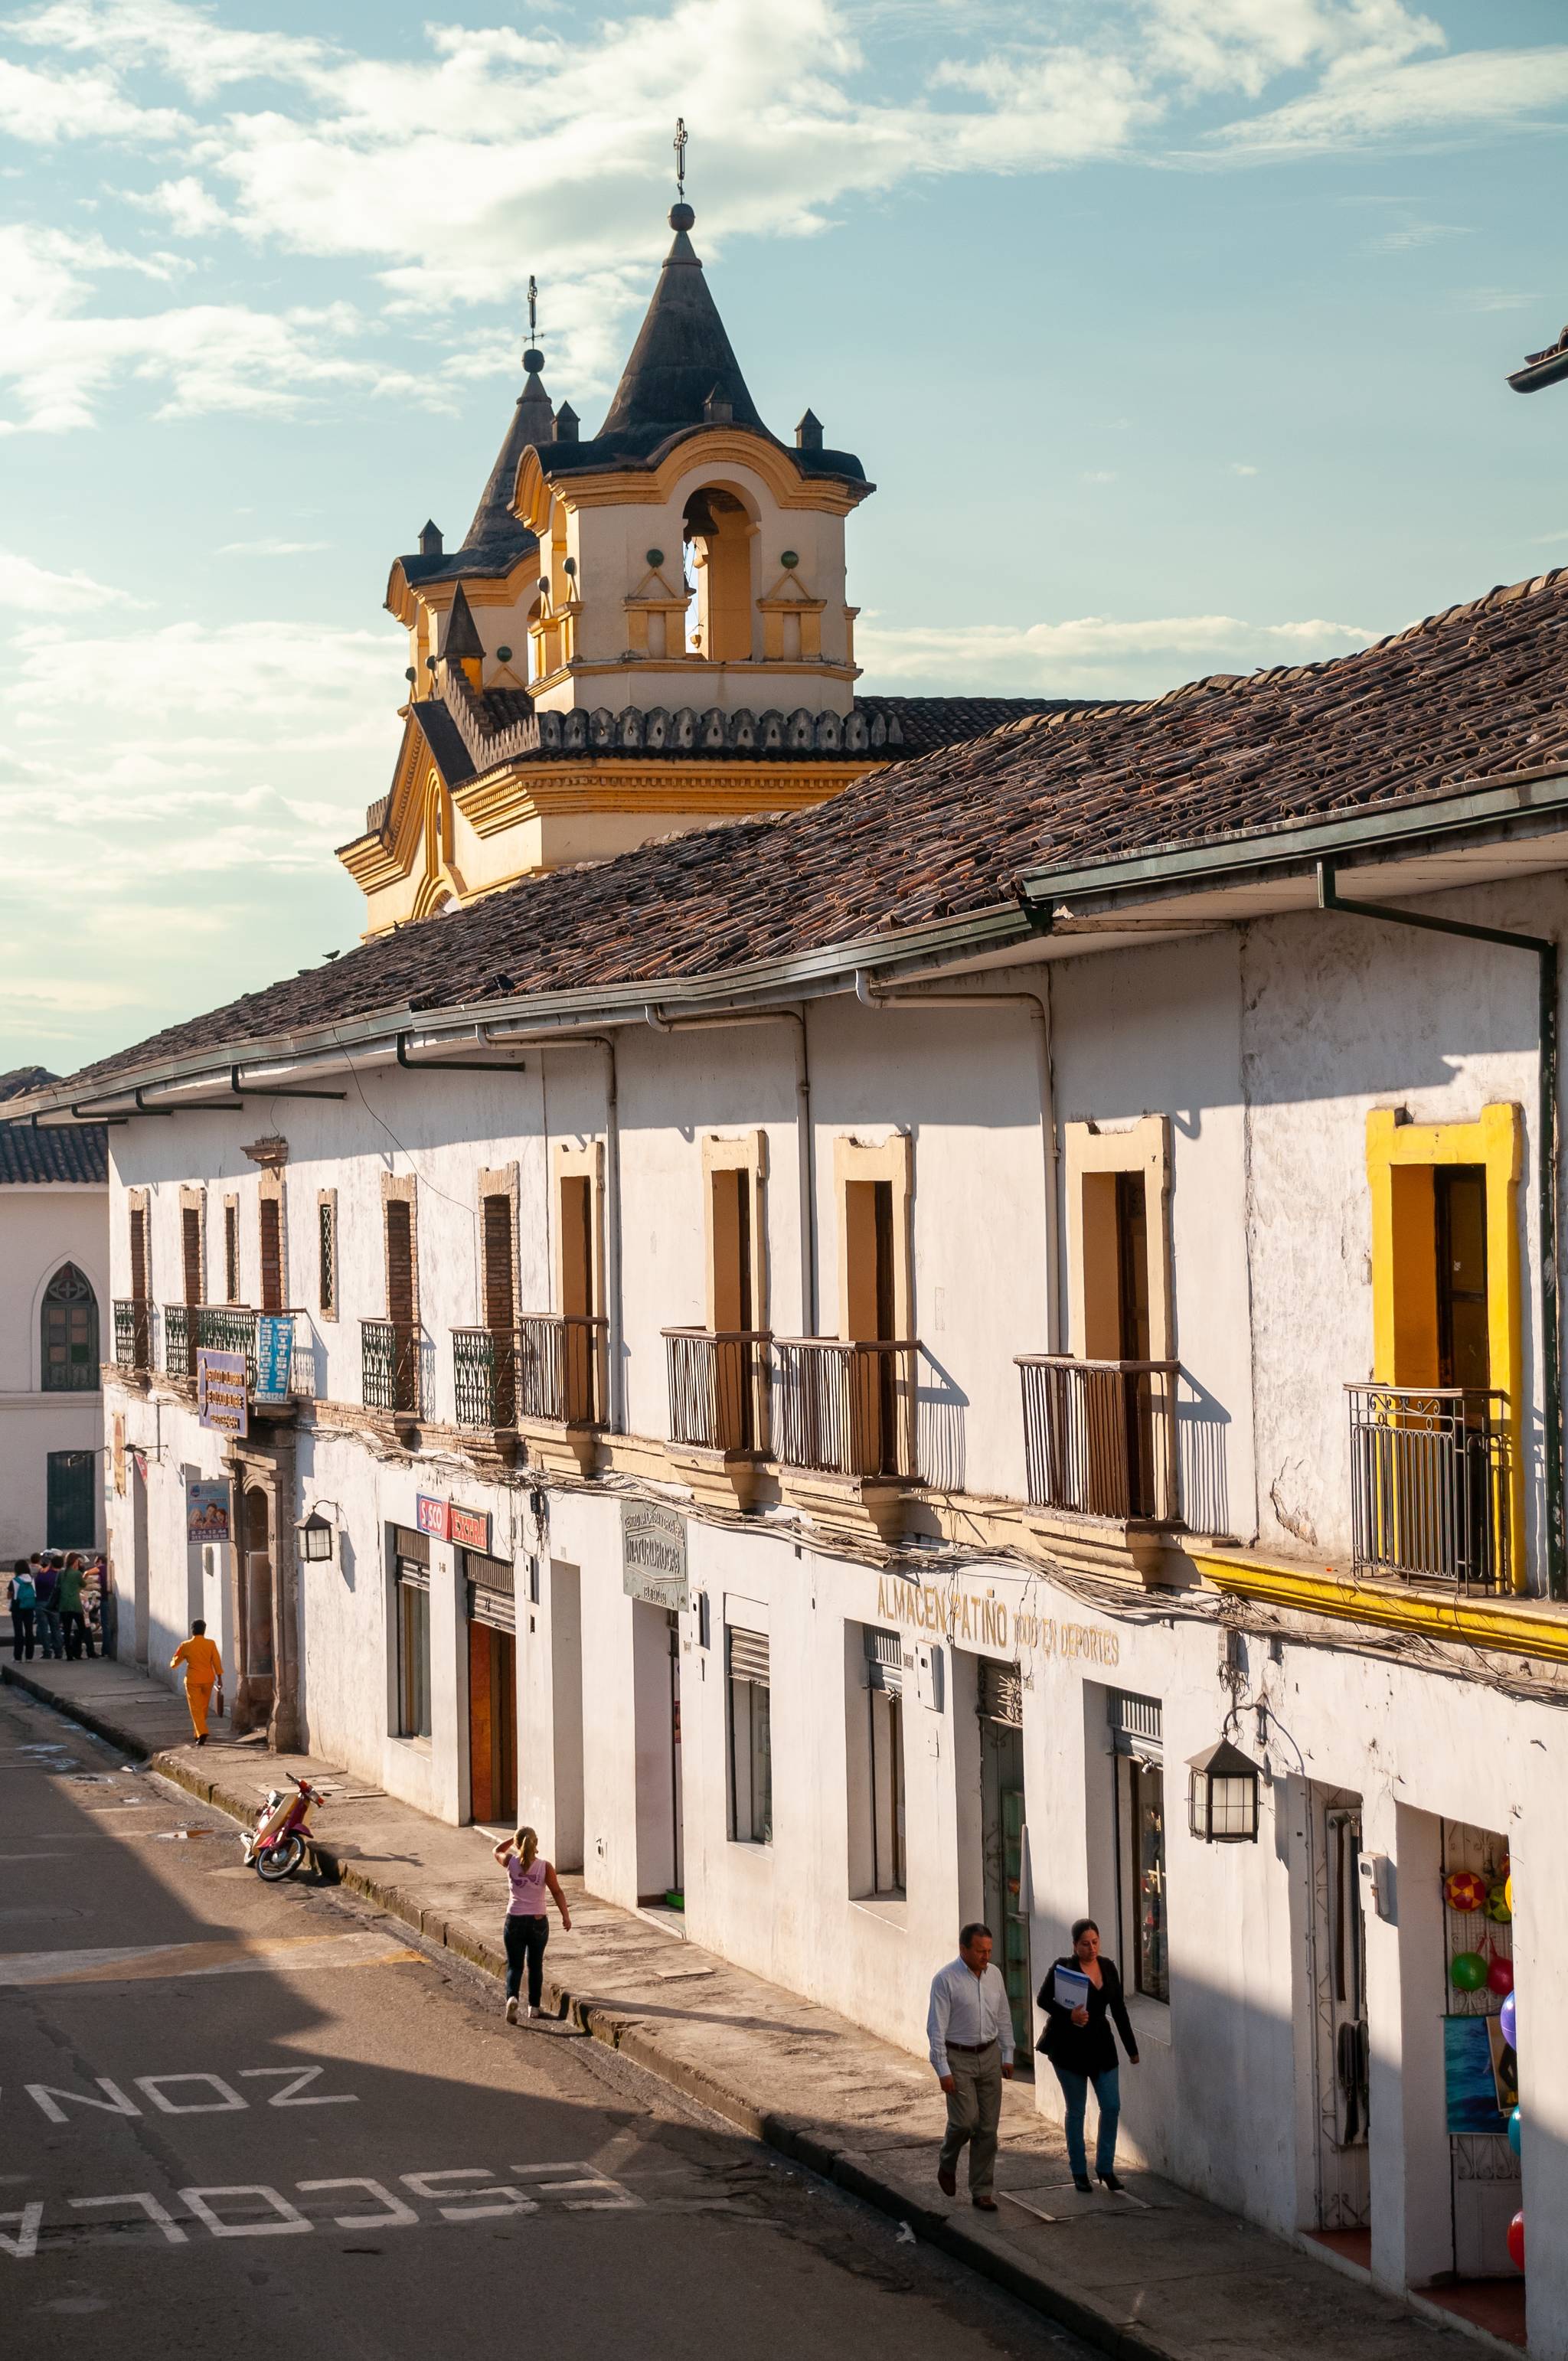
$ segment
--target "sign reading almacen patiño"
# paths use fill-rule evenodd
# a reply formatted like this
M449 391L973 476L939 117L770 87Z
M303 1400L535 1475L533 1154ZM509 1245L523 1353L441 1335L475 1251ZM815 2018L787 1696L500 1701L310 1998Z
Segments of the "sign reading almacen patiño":
M680 1612L689 1607L685 1520L674 1510L656 1503L623 1499L621 1519L624 1590L627 1596Z

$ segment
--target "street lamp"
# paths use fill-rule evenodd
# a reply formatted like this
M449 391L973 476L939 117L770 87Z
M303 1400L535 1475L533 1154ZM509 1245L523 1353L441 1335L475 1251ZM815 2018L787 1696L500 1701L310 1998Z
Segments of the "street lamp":
M335 1543L334 1524L322 1514L320 1503L295 1525L299 1555L302 1565L329 1562L334 1558Z
M1190 1762L1190 1827L1192 1834L1206 1843L1255 1841L1258 1830L1260 1771L1228 1738L1223 1738Z

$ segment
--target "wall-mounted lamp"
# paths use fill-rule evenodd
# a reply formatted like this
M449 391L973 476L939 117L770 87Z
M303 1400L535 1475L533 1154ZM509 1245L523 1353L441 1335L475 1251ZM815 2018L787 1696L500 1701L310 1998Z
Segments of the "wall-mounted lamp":
M1192 1834L1206 1843L1255 1841L1258 1833L1260 1771L1228 1738L1223 1738L1190 1762L1190 1827Z
M318 1503L295 1526L299 1558L303 1565L332 1562L335 1554L335 1523L322 1513L323 1505L331 1508L341 1517L341 1510L336 1502Z

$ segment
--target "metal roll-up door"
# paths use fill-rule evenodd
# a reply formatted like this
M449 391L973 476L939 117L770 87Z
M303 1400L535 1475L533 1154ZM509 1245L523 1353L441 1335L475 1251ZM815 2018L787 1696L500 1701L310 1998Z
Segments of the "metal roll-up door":
M1023 1686L1020 1670L1016 1664L1005 1664L988 1659L981 1659L981 1712L982 1717L1009 1727L1021 1728L1023 1723Z
M897 1632L867 1626L864 1633L868 1687L900 1696L903 1686L903 1653L901 1638Z
M510 1561L500 1560L477 1552L467 1551L462 1553L462 1566L465 1576L470 1585L510 1598L515 1594L515 1570Z
M769 1634L730 1626L727 1634L729 1675L731 1679L749 1681L766 1687L770 1679L770 1641Z
M515 1605L512 1596L470 1582L467 1586L467 1620L510 1634L515 1631Z
M428 1569L430 1562L430 1540L427 1534L418 1530L394 1525L389 1529L393 1554L400 1563L406 1562L414 1569Z

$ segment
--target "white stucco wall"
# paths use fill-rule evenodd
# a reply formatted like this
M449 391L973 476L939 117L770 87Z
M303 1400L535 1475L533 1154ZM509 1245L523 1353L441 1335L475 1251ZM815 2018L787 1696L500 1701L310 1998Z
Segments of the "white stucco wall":
M102 1441L102 1393L46 1392L41 1389L41 1313L45 1290L63 1262L71 1261L88 1278L98 1300L101 1353L112 1353L112 1317L109 1301L108 1190L104 1187L58 1183L0 1186L0 1561L8 1562L47 1543L47 1455L55 1451L97 1450ZM94 1466L93 1499L101 1492L101 1466Z

